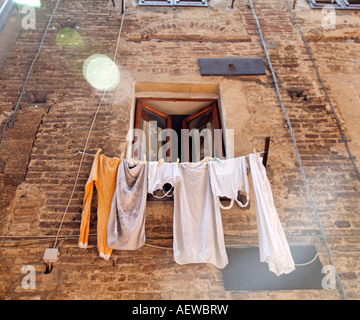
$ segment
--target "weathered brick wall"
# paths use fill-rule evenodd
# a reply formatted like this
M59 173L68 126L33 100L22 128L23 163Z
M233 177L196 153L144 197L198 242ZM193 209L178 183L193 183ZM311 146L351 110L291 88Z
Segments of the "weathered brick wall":
M139 8L134 1L128 3L116 60L121 73L121 82L115 91L107 94L102 104L89 140L87 152L95 152L100 146L108 156L117 156L124 150L126 133L129 128L134 82L145 81L219 84L227 128L235 130L235 155L240 156L263 148L265 136L272 136L267 170L277 209L289 242L295 243L308 241L316 244L323 265L329 264L314 210L306 192L285 118L278 101L269 68L265 77L201 77L197 59L201 57L260 56L266 62L254 19L246 1L236 1L232 10L226 2L210 0L208 8ZM6 161L5 171L0 176L2 189L1 202L1 235L54 236L57 232L74 184L80 157L73 154L83 149L90 125L101 98L101 93L92 89L82 76L82 64L87 57L94 53L114 54L121 16L104 1L61 1L29 81L14 127L7 130L0 156ZM172 251L149 246L131 252L114 251L109 262L98 257L95 237L91 237L88 250L78 249L76 239L59 240L60 257L51 273L45 274L42 259L45 248L53 245L53 238L39 243L37 239L2 241L0 251L1 278L0 295L3 299L340 299L339 290L303 290L295 291L225 292L221 271L209 265L197 264L181 266L174 263ZM293 23L285 1L261 1L254 2L275 72L278 77L282 97L294 130L303 166L330 245L334 265L342 280L348 297L356 300L359 290L357 256L359 197L359 184L341 138L337 125L300 36ZM16 101L27 71L36 52L34 45L41 37L55 2L50 0L39 12L36 31L22 30L1 72L1 114L9 111ZM172 248L172 224L173 202L148 202L146 216L146 234L149 244ZM240 236L242 244L257 244L257 231L253 201L247 209L234 208L222 213L225 235ZM84 187L93 159L85 156L75 192L64 220L60 235L78 235ZM310 45L324 75L354 73L359 64L348 62L345 56L331 61L327 43L316 41ZM298 7L299 20L309 40L322 33L321 26L303 0ZM23 265L33 265L36 270L36 290L21 288L22 270ZM65 27L73 27L81 37L81 42L70 45L59 41L57 34ZM341 118L347 136L351 143L359 140L352 126L348 129L342 115L342 100L333 100L334 105ZM341 47L331 38L330 45L333 50L345 50L358 58L358 43L342 43ZM96 200L94 198L90 233L96 233ZM349 13L355 22L345 27L356 30L357 15ZM337 95L332 83L329 79L329 91L332 98Z

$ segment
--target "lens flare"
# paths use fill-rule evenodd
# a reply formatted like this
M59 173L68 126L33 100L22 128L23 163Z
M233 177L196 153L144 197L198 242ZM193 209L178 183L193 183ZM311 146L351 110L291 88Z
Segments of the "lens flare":
M59 45L66 47L76 47L81 46L83 45L83 41L81 35L75 30L71 28L67 27L66 27L58 31L56 38L56 43Z
M105 91L111 91L115 89L118 84L120 80L120 72L118 68L114 62L107 56L102 54L94 54L87 58L83 65L83 73L84 77L90 85L99 90Z
M16 4L34 7L39 8L41 7L41 1L39 0L14 0L12 1Z

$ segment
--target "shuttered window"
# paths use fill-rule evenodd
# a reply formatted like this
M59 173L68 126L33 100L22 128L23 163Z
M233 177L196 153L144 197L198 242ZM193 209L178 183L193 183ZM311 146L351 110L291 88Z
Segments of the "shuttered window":
M139 5L142 6L202 6L206 7L207 5L207 0L139 0Z
M207 0L173 0L174 2L173 6L174 5L179 6L207 6Z
M172 1L173 0L139 0L139 5L154 6L170 6Z
M360 0L346 0L342 1L344 2L347 8L356 9L360 9Z

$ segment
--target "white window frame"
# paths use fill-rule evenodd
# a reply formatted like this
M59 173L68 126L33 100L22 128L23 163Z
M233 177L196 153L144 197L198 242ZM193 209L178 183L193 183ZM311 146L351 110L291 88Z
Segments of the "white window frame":
M139 0L139 6L193 6L206 7L208 6L207 1L207 0L159 0Z
M360 8L360 4L352 4L350 3L346 0L336 0L333 2L329 1L328 3L322 2L318 2L315 0L308 0L309 2L310 7L313 9L321 9L325 7L330 6L334 7L334 9L347 10L359 10Z

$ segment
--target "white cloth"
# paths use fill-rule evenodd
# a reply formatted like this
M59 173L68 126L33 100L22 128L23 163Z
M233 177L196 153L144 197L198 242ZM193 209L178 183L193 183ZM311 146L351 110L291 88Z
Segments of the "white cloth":
M130 169L127 162L124 158L120 163L118 168L116 189L112 201L108 227L108 246L113 249L124 250L134 250L139 248L145 244L145 212L147 193L147 182L148 168L146 164L139 164L135 167Z
M249 167L245 157L239 157L237 158L227 159L220 162L215 161L209 162L209 167L211 186L213 194L218 205L223 209L230 209L235 201L242 207L246 207L249 202L249 192L248 173ZM238 191L246 193L246 203L244 204L238 200ZM227 208L223 206L220 201L220 197L225 197L231 200L230 204Z
M174 187L174 207L173 230L173 244L174 258L177 264L200 263L210 263L219 268L224 268L228 262L226 251L220 210L213 196L210 183L208 164L204 162L198 163L164 163L157 167L157 162L149 163L148 186L148 191L151 193L157 189L161 189L164 184L169 183Z
M278 276L282 274L286 274L292 272L295 268L294 262L282 227L274 203L270 184L266 175L266 170L262 163L262 158L255 154L250 154L249 159L254 193L257 223L259 241L260 257L260 262L267 262L270 270Z

